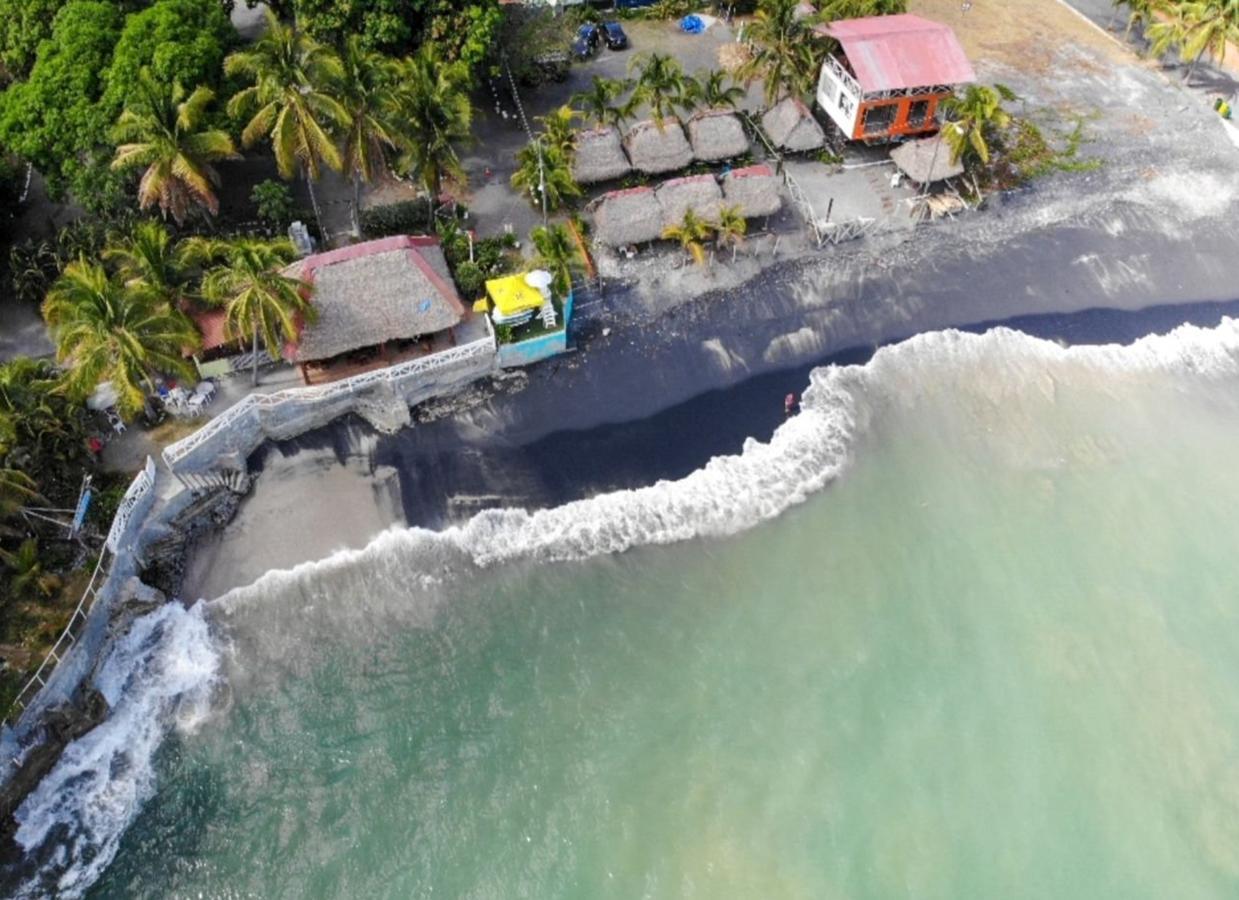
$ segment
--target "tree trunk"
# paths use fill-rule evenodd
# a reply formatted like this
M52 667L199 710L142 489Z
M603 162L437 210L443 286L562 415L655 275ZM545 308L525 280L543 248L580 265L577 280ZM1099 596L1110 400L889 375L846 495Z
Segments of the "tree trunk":
M323 223L322 219L321 212L314 188L313 181L308 168L303 170L312 205L322 242L325 248L329 235Z
M1184 84L1190 82L1192 76L1197 66L1204 54L1208 46L1202 47L1187 69L1184 78Z
M431 235L435 234L435 209L439 195L441 191L441 179L437 169L431 173L430 183L428 186L430 194L428 201L428 234Z
M258 387L258 326L256 321L253 328L252 355L252 382L254 387Z
M361 194L361 179L359 173L353 172L353 189L352 222L355 237L360 237L360 225L359 214Z

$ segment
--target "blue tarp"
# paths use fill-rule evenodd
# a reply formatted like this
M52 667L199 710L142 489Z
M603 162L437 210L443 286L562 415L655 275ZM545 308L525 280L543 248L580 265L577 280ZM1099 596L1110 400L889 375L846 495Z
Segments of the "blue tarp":
M697 34L702 33L705 29L704 23L700 17L694 14L689 14L682 19L680 24L683 31L690 34Z

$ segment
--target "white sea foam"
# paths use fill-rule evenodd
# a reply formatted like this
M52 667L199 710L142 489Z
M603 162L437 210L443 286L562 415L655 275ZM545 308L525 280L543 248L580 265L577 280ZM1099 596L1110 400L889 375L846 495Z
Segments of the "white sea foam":
M327 596L364 596L366 578L395 580L410 594L426 583L465 570L517 560L564 561L623 551L638 546L733 534L775 517L825 486L847 463L849 451L875 411L903 399L911 403L926 383L948 392L954 383L1001 403L1005 396L1037 388L1053 393L1055 379L1090 371L1106 377L1232 378L1239 374L1239 322L1227 319L1216 330L1185 326L1166 336L1145 338L1131 345L1064 347L1002 328L980 336L953 331L926 334L879 351L867 365L815 369L800 412L781 426L767 444L750 439L738 455L716 458L684 479L595 497L540 511L490 510L442 533L410 528L385 532L364 549L341 551L320 561L268 573L250 586L232 591L208 607L225 613L281 597L323 597L322 584L337 585ZM189 612L173 604L139 620L103 666L98 684L115 708L109 721L70 746L60 763L20 809L18 839L27 849L40 844L57 825L68 829L58 889L65 896L79 896L111 861L124 830L154 791L153 756L168 727L192 727L204 716L221 663L199 605Z
M41 846L53 831L58 848L53 862L19 890L17 897L80 897L112 861L124 833L155 790L154 755L169 727L191 732L208 715L210 698L220 670L220 652L211 637L201 604L189 610L174 602L136 620L127 634L115 645L100 670L96 684L113 710L105 722L68 746L55 767L16 811L19 826L15 839L26 850Z

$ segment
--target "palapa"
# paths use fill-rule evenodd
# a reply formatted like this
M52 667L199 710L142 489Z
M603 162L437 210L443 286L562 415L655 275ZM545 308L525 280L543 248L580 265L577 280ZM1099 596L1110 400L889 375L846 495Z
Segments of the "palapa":
M962 162L952 161L952 151L939 134L935 136L904 143L892 150L890 155L896 166L909 178L919 184L928 184L958 176L964 173Z
M612 126L580 131L576 135L573 177L579 184L589 184L621 178L632 170L624 151L621 137L617 128Z
M592 205L595 238L605 245L614 247L623 245L646 243L660 238L662 230L662 218L660 205L654 190L648 187L637 187L606 193Z
M660 131L656 122L649 120L638 123L627 132L622 143L634 169L649 174L658 174L679 170L688 166L693 160L693 151L684 134L680 121L673 116L663 120L663 127Z
M742 156L750 150L749 140L739 116L727 109L702 110L689 118L686 126L694 157L699 161L713 162Z
M778 212L782 205L782 197L778 178L767 164L760 164L730 171L724 175L722 184L723 200L725 206L739 206L742 214L746 219L768 216Z
M761 125L774 147L795 152L807 151L821 148L825 142L825 135L821 127L804 103L794 97L787 97L762 115Z
M722 193L713 175L704 174L671 179L659 185L655 191L662 215L661 222L664 229L681 223L686 212L691 209L698 217L711 222L716 221L721 207Z
M314 321L304 327L290 357L299 363L325 359L392 340L406 340L447 330L461 321L465 312L449 275L445 257L433 238L396 236L363 243L304 258L285 269L285 274L307 281L313 289L309 297L316 314Z

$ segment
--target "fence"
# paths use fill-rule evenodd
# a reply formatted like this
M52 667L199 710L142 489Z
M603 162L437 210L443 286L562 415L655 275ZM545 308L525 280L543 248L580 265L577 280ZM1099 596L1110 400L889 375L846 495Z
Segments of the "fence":
M248 454L267 438L286 439L351 411L356 411L362 394L385 388L394 392L405 405L423 397L425 387L435 385L429 377L489 369L495 364L495 344L493 334L484 338L428 356L320 386L292 388L266 394L250 394L194 433L164 449L162 458L174 474L196 468L189 459L197 453L215 462L225 454Z
M148 456L146 463L125 492L110 526L105 545L105 552L100 555L87 586L64 629L35 672L18 693L13 706L19 711L25 709L31 692L44 687L61 658L77 641L77 637L107 576L105 564L109 552L114 557L120 552L132 525L140 520L149 507L156 476L154 460Z

